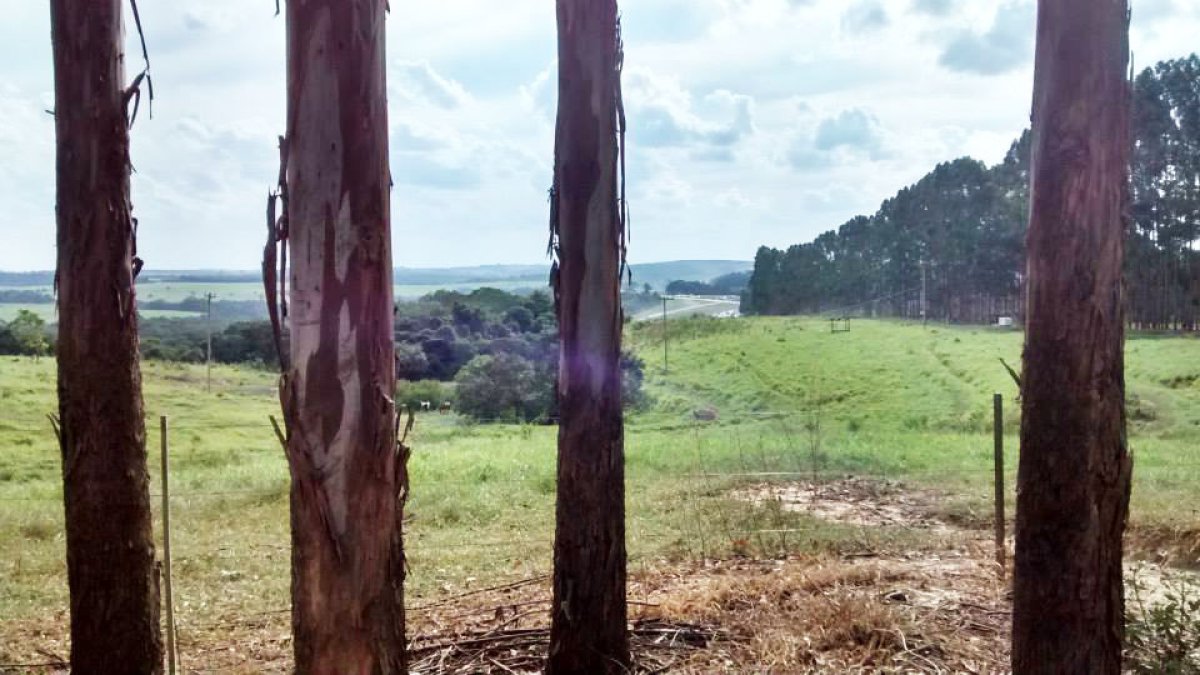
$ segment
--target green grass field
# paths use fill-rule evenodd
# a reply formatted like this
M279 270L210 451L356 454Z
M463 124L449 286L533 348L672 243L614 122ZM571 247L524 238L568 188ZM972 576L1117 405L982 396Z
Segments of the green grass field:
M0 321L8 322L16 318L20 311L25 310L35 313L48 323L53 323L56 319L56 309L54 304L31 304L9 303L0 303Z
M860 321L847 333L830 334L827 322L804 318L722 320L695 318L669 323L669 372L662 369L662 327L654 323L632 325L628 341L645 358L651 406L630 416L627 434L629 545L634 569L664 560L748 553L768 557L790 553L932 548L929 535L904 529L843 526L730 498L731 488L769 480L855 475L876 476L935 489L944 497L939 508L953 522L980 524L989 518L992 462L991 393L1006 396L1010 481L1016 458L1016 388L998 359L1018 364L1022 336L1018 332ZM159 494L157 415L170 416L173 547L181 632L242 615L288 607L287 469L266 417L277 410L272 373L249 369L215 367L213 393L205 393L203 367L148 362L144 367L153 493ZM415 431L406 537L413 600L548 570L553 523L555 430L547 426L473 425L455 416L419 416ZM0 359L0 543L0 640L18 622L40 622L62 628L66 594L59 457L45 415L54 409L54 365L52 360ZM1200 434L1200 340L1133 336L1128 345L1132 447L1136 456L1132 523L1150 539L1177 543L1187 551L1183 561L1195 564L1199 526L1195 497L1200 468L1194 449ZM693 411L714 408L717 421L697 422Z

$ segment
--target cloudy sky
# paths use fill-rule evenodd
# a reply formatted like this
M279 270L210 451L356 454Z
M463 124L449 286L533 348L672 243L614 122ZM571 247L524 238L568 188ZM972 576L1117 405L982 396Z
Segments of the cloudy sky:
M630 127L629 172L634 262L698 258L751 258L759 244L782 246L809 239L859 213L872 213L880 201L942 161L966 154L995 163L1028 121L1036 3L1031 0L622 0L626 54L625 87ZM555 103L555 21L553 0L391 0L388 67L396 265L419 267L544 261ZM141 224L140 251L150 268L256 269L261 251L263 200L276 172L276 137L284 128L284 25L270 0L140 0L156 85L155 117L138 119L133 142L133 201ZM0 270L50 269L54 263L54 181L53 97L48 2L0 0L0 204ZM1191 0L1135 0L1132 43L1138 67L1190 53L1200 32L1200 4ZM131 41L130 72L139 67Z

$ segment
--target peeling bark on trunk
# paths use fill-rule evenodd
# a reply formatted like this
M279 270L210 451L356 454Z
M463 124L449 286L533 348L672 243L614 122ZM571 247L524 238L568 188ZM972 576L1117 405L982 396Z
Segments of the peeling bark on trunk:
M59 312L57 359L66 520L68 577L71 601L71 667L75 673L160 673L163 665L159 615L159 598L150 509L134 285L135 226L131 214L129 140L124 94L122 6L120 0L52 0L51 5L57 149L57 288Z
M1028 318L1024 359L1021 452L1018 479L1016 571L1014 593L1013 666L1016 673L1120 673L1123 635L1122 539L1127 517L1131 469L1125 436L1122 285L1123 234L1128 200L1129 113L1127 0L1040 0L1034 97L1032 194L1028 249Z
M630 662L627 629L623 430L620 365L622 320L619 290L624 248L622 202L619 195L620 57L616 0L559 0L557 5L559 45L559 92L552 227L557 236L556 294L560 332L558 476L551 645L546 672L560 675L571 673L625 673Z
M383 0L294 0L287 3L288 103L286 233L291 250L290 363L281 383L281 398L287 425L287 450L292 477L293 615L296 667L299 673L391 674L405 672L403 592L404 562L400 525L404 462L397 452L394 395L392 272Z

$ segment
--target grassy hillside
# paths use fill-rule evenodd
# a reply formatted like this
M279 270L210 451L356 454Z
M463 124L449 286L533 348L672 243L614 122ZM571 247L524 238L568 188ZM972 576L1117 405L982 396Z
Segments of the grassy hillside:
M698 318L670 322L670 371L662 372L661 325L635 324L628 339L647 362L647 387L655 404L631 417L627 435L629 545L635 570L668 559L747 554L765 556L825 551L918 550L929 544L929 532L841 525L731 497L734 487L773 481L860 475L936 489L943 518L966 525L983 524L990 515L991 392L1006 395L1010 476L1016 457L1015 387L997 359L1019 362L1020 333L862 321L846 333L830 334L826 322L804 318L719 320ZM287 469L266 417L277 410L271 372L215 367L213 392L205 393L203 368L149 362L145 367L147 414L171 416L172 511L177 599L184 632L244 615L285 609L288 601ZM407 531L412 601L548 570L553 524L555 430L549 426L475 426L456 416L431 414L417 419ZM62 630L66 599L59 456L44 415L54 409L54 362L6 358L0 361L0 541L8 544L0 558L0 645L17 629ZM1133 514L1136 539L1155 549L1172 547L1183 562L1197 563L1200 517L1193 509L1200 468L1193 448L1200 435L1200 340L1135 336L1130 340L1131 442L1137 456ZM158 436L153 418L149 434L152 491L158 495ZM718 420L699 423L693 411L714 408Z
M888 321L852 321L850 332L831 333L828 320L809 318L758 318L733 321L698 318L671 322L667 329L672 367L668 376L661 374L662 327L655 322L635 326L630 342L646 356L652 375L648 382L660 400L660 412L697 404L712 404L734 415L816 411L833 424L855 422L857 428L883 428L977 431L990 422L991 395L1003 393L1013 414L1017 388L1000 359L1019 369L1023 336L1019 331L981 327L928 326ZM1200 339L1132 334L1127 341L1127 378L1131 399L1131 416L1135 437L1200 437ZM976 412L985 407L989 413L984 420ZM1008 418L1015 429L1016 417Z
M697 317L668 324L669 374L662 373L662 327L656 323L635 324L631 341L647 359L647 388L658 404L642 421L676 419L693 409L712 406L727 424L766 424L762 420L783 418L804 430L818 429L811 439L801 432L798 443L819 446L814 462L828 469L878 470L890 475L915 476L927 474L967 495L988 481L993 392L1004 395L1009 470L1016 464L1019 418L1016 386L999 359L1019 368L1022 337L1019 331L908 324L886 321L853 321L849 333L830 333L828 320L806 318L763 318L729 321ZM1127 380L1131 444L1136 464L1132 514L1134 522L1168 531L1200 529L1200 513L1179 509L1177 504L1190 499L1200 475L1200 459L1193 450L1200 435L1200 339L1133 334L1127 342Z

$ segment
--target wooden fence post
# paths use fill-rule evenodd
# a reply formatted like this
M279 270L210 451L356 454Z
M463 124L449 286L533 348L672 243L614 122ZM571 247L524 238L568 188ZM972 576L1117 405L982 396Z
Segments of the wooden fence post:
M999 393L995 393L993 397L994 419L994 478L995 500L995 554L1002 579L1006 572L1005 527L1005 502L1003 441L1004 437L1003 426L1003 396Z
M167 614L167 631L168 675L176 675L176 655L174 610L172 580L172 563L170 535L169 470L168 417L163 414L160 419L161 474L163 533L163 554L165 586L165 598Z

